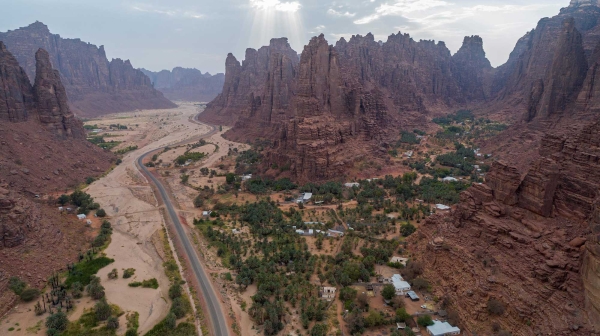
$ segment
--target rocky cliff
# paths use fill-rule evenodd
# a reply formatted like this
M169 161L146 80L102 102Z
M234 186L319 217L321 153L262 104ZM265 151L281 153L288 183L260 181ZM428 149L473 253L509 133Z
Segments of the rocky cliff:
M0 41L0 259L0 315L11 308L16 296L6 289L10 276L18 276L34 287L43 287L50 273L65 266L66 262L73 262L81 248L89 243L85 228L72 216L63 216L57 210L53 198L44 198L49 193L58 193L82 183L87 177L98 175L107 170L114 158L111 154L85 140L83 125L70 111L65 90L58 72L52 68L48 53L42 49L36 51L36 73L35 84L31 86L24 70Z
M489 334L491 323L496 322L514 335L564 334L575 335L589 335L600 330L600 270L600 228L597 214L600 203L600 122L595 122L567 135L546 134L541 143L540 157L522 178L515 167L496 161L486 179L486 184L475 185L461 194L461 202L449 215L435 216L427 220L421 229L423 241L419 242L419 259L426 264L427 277L438 285L436 295L449 298L465 329L482 334ZM501 316L489 315L485 304L491 299L499 300L507 309Z
M208 105L200 119L212 123L235 126L225 135L234 140L253 141L258 138L269 140L273 145L270 165L290 167L291 173L301 179L310 178L325 179L337 176L355 161L366 157L365 153L384 152L391 135L400 127L408 127L427 124L427 117L455 107L486 101L490 95L494 71L485 57L482 39L476 36L466 38L460 51L453 57L443 42L415 41L406 34L392 34L385 43L376 42L372 34L354 36L348 41L342 39L332 46L321 36L313 38L304 49L298 62L296 54L289 46L286 39L272 39L270 46L258 50L248 49L242 65L230 53L227 58L225 80L222 93Z
M196 69L176 67L172 71L164 70L158 72L154 72L144 69L140 69L144 74L150 78L155 88L163 93L169 100L178 101L210 102L221 92L224 83L225 75L221 73L214 75L207 73L202 73Z
M141 71L134 69L130 62L114 59L109 62L106 56L103 46L99 48L92 44L84 42L78 39L66 39L50 32L47 26L40 22L37 22L25 27L0 34L0 38L22 66L32 82L36 77L36 66L35 53L40 47L48 52L51 64L59 72L69 98L69 103L73 111L84 116L92 116L106 113L128 111L139 109L170 108L176 106L153 88L150 80Z

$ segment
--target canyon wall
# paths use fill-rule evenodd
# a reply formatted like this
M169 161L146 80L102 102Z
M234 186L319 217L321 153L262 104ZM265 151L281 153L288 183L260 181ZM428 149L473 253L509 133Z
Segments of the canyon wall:
M0 42L0 254L2 261L0 265L0 315L9 310L18 298L7 287L9 277L18 276L33 287L42 288L46 283L46 279L54 271L65 267L66 263L75 261L79 250L90 245L85 226L73 215L67 216L59 213L54 198L43 199L47 193L59 193L79 185L88 177L99 175L109 168L114 159L112 154L86 141L82 122L75 118L69 107L66 91L57 70L52 69L49 53L40 48L35 54L36 63L35 82L32 87L24 70L2 42Z
M169 99L175 101L209 102L215 98L221 92L224 83L225 75L221 73L214 75L207 73L203 73L196 69L176 67L172 71L164 70L158 72L154 72L144 69L138 69L149 77L155 88L160 91Z
M114 59L109 62L106 56L103 46L97 47L92 44L84 42L78 39L66 39L50 32L47 26L40 22L36 22L28 26L0 34L0 38L22 66L31 82L36 78L36 66L35 53L40 47L48 52L51 64L59 72L68 96L71 109L81 116L95 116L106 113L129 111L140 109L173 108L175 105L164 97L162 93L154 89L149 78L140 71L134 69L129 60Z
M568 135L545 134L540 147L540 157L522 178L516 169L503 162L495 162L486 178L486 184L477 184L461 194L461 203L448 215L436 215L425 221L418 238L414 236L419 252L417 258L426 265L428 279L436 284L436 295L449 298L453 310L457 312L465 328L483 334L491 333L490 326L495 321L514 335L560 334L589 335L600 330L600 267L600 230L598 214L600 202L600 122L593 122ZM500 316L490 316L485 306L490 299L497 299L505 305L507 311Z

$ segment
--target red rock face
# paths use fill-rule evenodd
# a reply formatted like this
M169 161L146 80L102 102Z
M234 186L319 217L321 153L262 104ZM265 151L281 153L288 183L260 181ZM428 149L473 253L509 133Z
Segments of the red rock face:
M177 67L171 71L165 70L158 72L154 72L143 69L139 70L149 77L155 88L162 92L168 99L175 101L209 102L215 98L222 90L225 76L221 73L214 75L208 73L202 74L199 70Z
M36 65L35 54L40 47L49 53L50 62L59 72L69 98L69 103L73 111L84 116L92 116L106 113L156 108L170 108L175 106L158 91L153 88L150 80L141 72L133 68L129 62L115 59L110 62L107 60L103 46L99 47L82 41L78 39L63 39L58 35L50 33L47 26L40 22L36 22L26 27L0 34L0 41L4 41L7 47L20 63L32 82L36 77Z
M32 109L33 105L33 98L31 85L24 70L19 65L18 61L14 57L6 48L4 44L0 40L0 99L3 103L0 106L0 121L6 121L15 122L28 120L28 111Z
M235 126L226 136L235 140L252 140L259 138L270 140L274 147L268 157L269 165L287 166L297 179L326 179L339 176L357 160L384 150L392 133L397 134L398 128L425 124L427 113L473 101L486 101L493 71L485 57L481 39L477 36L466 38L462 50L453 58L444 43L426 41L415 42L407 35L391 35L386 43L375 42L372 34L354 36L347 42L343 39L331 47L323 36L314 37L304 49L299 62L285 39L273 39L270 46L258 50L248 49L242 66L231 54L227 56L225 81L222 93L210 103L200 119L208 122Z
M432 241L436 237L442 237L447 249L422 249L421 260L431 266L428 276L435 282L441 284L438 295L450 295L467 328L480 328L487 323L482 321L487 314L481 304L491 298L496 298L506 303L508 309L502 318L490 319L500 322L503 328L521 335L533 335L541 333L566 333L576 335L589 335L600 328L600 298L597 293L600 286L600 250L598 242L600 237L599 207L600 201L600 122L595 122L565 136L549 134L542 140L541 152L542 158L534 163L522 181L517 170L504 163L495 163L486 179L486 184L473 186L461 195L461 202L448 217L433 217L426 221L422 231L428 241ZM539 321L531 327L520 326L527 321ZM550 317L561 313L564 319L559 322Z

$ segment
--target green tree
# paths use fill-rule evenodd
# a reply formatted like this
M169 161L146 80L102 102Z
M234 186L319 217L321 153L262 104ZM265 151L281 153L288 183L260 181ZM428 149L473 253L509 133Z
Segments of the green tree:
M323 323L318 323L314 325L311 331L311 336L326 336L327 334L328 329L328 325Z
M101 218L106 216L106 213L104 209L101 208L96 211L96 215Z
M396 295L395 287L394 286L390 284L386 284L383 289L382 291L382 295L384 299L388 300L388 301L393 299Z
M83 285L79 282L75 282L71 284L71 286L72 294L73 298L80 298L82 297Z
M226 183L229 184L233 184L235 181L235 174L231 173L227 173L226 176Z
M404 308L400 308L396 310L396 315L398 320L404 322L411 318L411 315L407 313L406 309Z
M58 311L58 312L51 315L47 317L46 322L45 324L48 329L53 329L60 332L60 331L64 331L67 327L69 322L67 317L65 313L61 311Z
M101 298L95 305L94 309L97 320L102 321L106 320L107 319L111 316L112 310L110 306L107 302L105 298Z
M351 287L344 287L340 290L339 297L341 301L353 300L356 298L357 294L357 290Z
M178 297L173 300L172 308L171 306L171 311L178 319L184 317L187 312L188 308L186 302L181 298L183 297Z
M175 282L169 289L169 297L174 300L176 298L181 297L182 294L182 290L181 285L177 282Z
M175 329L176 325L176 316L171 312L170 312L165 319L165 324L167 328L171 329Z
M60 205L64 205L68 203L70 199L68 195L63 194L58 198L58 202Z
M401 225L400 230L400 234L401 232L402 236L407 237L414 233L416 231L416 227L410 223L406 223L406 224Z
M434 323L430 315L423 315L419 317L418 316L417 322L420 326L425 327L433 325Z
M89 285L87 287L87 291L90 296L94 299L98 300L104 297L105 293L104 287L100 284L100 280L101 279L96 276L91 276Z
M111 330L115 330L119 328L119 322L118 318L114 317L109 317L107 321L106 327Z

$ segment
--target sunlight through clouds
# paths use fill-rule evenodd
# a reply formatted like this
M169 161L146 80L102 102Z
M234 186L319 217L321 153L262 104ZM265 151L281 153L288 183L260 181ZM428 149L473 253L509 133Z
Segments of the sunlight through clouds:
M384 16L400 16L404 14L418 11L422 11L433 8L452 5L451 3L440 0L398 0L394 3L386 3L382 4L376 8L374 13L354 21L355 24L365 24L370 23Z
M293 13L298 11L301 7L300 3L296 1L286 2L282 2L278 0L250 0L251 7L262 10L274 10L282 12L289 12Z

